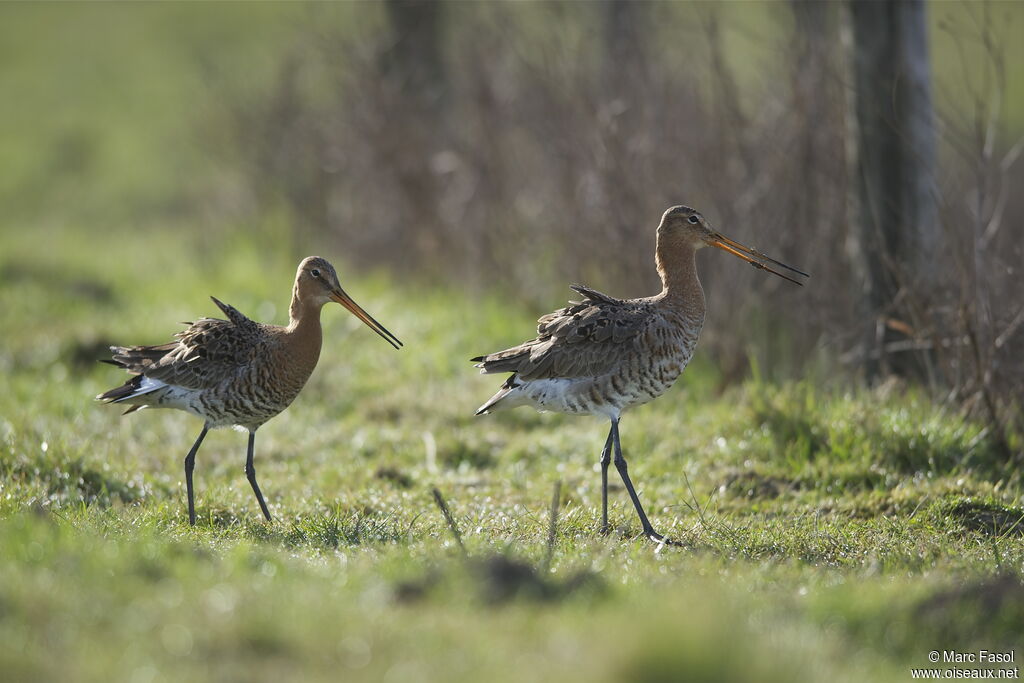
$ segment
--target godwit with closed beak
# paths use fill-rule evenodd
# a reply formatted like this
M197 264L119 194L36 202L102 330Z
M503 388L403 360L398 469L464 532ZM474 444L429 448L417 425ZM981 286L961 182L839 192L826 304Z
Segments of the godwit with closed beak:
M624 411L653 400L669 389L690 361L705 318L705 297L696 272L695 252L708 244L732 254L755 266L799 285L808 275L713 231L704 217L691 207L677 206L666 210L657 231L656 264L663 290L655 296L635 299L617 299L580 285L571 286L584 300L539 318L536 338L512 348L472 359L484 374L512 372L500 389L477 410L477 415L526 404L543 411L603 416L612 423L600 458L602 482L601 532L608 531L607 502L607 475L612 447L615 454L614 462L641 521L644 535L657 542L676 544L655 531L648 519L630 479L620 445L619 420ZM793 276L783 274L776 267L792 272Z
M110 347L114 358L106 361L135 375L124 384L97 396L100 401L131 404L125 414L147 407L180 409L204 419L203 428L184 461L190 525L196 524L192 475L196 453L210 428L238 426L249 432L245 471L265 519L272 519L257 482L253 460L256 429L289 406L306 382L318 362L322 341L320 315L322 307L331 300L341 304L397 349L403 344L352 300L340 286L334 267L322 257L308 257L300 263L295 278L287 327L254 322L234 308L212 298L229 320L203 318L175 335L177 341L155 346Z

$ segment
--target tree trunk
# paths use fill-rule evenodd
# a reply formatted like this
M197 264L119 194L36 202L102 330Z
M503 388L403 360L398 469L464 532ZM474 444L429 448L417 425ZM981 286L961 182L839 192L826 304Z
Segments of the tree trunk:
M938 235L936 199L934 193L935 136L931 98L925 3L921 0L852 0L849 5L852 23L856 151L857 197L860 259L863 271L865 311L869 322L866 371L869 381L887 373L922 378L932 366L926 351L891 351L890 343L922 335L920 317L935 282L935 260Z
M390 29L390 46L382 53L381 72L389 100L385 115L389 121L387 137L379 147L390 160L396 187L395 203L400 206L398 222L404 226L418 226L415 230L401 228L403 236L414 247L407 252L420 254L420 263L442 263L444 257L440 250L447 227L441 217L439 207L442 190L437 174L431 169L431 160L449 145L448 88L442 46L444 19L449 6L445 3L422 0L387 0L384 5Z
M442 50L442 28L444 7L443 3L426 0L387 0L385 6L392 33L392 47L386 54L385 70L391 78L395 78L412 94L423 99L425 104L438 107L446 86Z

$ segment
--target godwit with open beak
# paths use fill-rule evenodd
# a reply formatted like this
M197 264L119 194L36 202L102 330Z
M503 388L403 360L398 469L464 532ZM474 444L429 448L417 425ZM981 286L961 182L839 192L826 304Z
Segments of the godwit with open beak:
M97 396L100 401L131 404L126 414L145 407L176 408L203 418L204 427L184 460L190 524L195 525L193 474L195 456L209 429L235 425L249 431L245 472L266 520L272 519L257 482L253 461L255 430L289 406L309 378L319 358L322 341L320 315L322 307L331 300L341 304L397 349L403 344L352 300L340 286L334 267L321 257L308 257L300 263L295 277L287 327L256 323L232 307L212 298L229 320L203 318L175 335L178 341L156 346L111 347L114 359L106 361L135 375L124 384Z
M709 244L798 285L808 275L726 237L711 228L699 211L680 205L666 211L657 230L656 264L663 286L659 295L636 299L617 299L583 286L571 286L584 300L539 318L536 338L513 348L472 359L484 374L512 372L499 391L479 408L476 415L527 404L543 411L603 416L612 422L601 456L602 492L602 532L607 531L607 473L613 446L616 466L641 522L644 534L654 541L675 544L656 532L646 515L630 479L619 441L619 420L624 411L653 400L670 388L691 359L705 316L705 297L696 272L695 252ZM791 272L792 276L781 273L775 266Z

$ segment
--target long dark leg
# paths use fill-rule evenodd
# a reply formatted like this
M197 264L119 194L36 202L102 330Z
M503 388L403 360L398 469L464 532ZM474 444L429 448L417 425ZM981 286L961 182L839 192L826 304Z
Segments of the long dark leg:
M613 436L611 428L602 452L600 463L601 467L602 487L602 512L600 532L603 534L608 532L609 528L608 521L608 469L611 459L610 455L612 446Z
M194 497L193 480L193 473L195 461L195 456L209 429L208 425L204 424L204 427L186 457L184 461L186 480L189 519L190 525L195 526L195 521Z
M611 429L614 443L615 457L615 465L624 483L640 519L645 536L654 541L671 545L682 545L674 541L667 539L662 535L656 532L647 517L629 477L627 463L622 454L619 435L618 420L613 420Z
M263 514L268 521L272 521L272 518L267 507L260 489L257 482L255 469L253 464L255 431L251 431L249 435L247 457L245 472L248 480L255 494Z

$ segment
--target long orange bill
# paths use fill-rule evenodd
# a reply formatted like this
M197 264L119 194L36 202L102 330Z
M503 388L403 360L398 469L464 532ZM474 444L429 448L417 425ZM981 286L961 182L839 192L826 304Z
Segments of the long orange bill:
M806 273L776 260L758 251L726 237L718 233L714 233L706 240L709 245L717 247L742 259L755 267L772 273L795 284L802 286L803 282L780 272L767 264L773 264L804 277L811 277Z
M361 308L349 295L340 288L331 292L330 298L343 306L393 346L397 349L403 345L401 341Z

